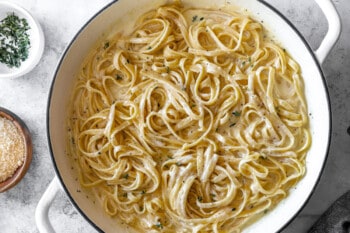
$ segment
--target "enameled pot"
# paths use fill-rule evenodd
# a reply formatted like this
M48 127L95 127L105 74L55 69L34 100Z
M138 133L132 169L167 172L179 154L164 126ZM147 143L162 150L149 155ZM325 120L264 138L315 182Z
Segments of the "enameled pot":
M265 2L257 0L183 0L183 3L198 7L207 7L228 4L236 5L251 12L252 17L259 21L263 20L264 24L291 55L300 64L304 80L306 96L310 118L310 123L312 138L312 145L306 157L306 175L280 204L267 214L244 230L244 232L277 232L284 228L300 211L311 195L319 179L328 153L331 131L331 116L329 98L323 74L320 66L339 37L341 27L339 17L331 0L316 0L328 20L328 31L319 48L314 52L302 36L286 18L270 5ZM66 134L65 123L67 116L67 109L70 98L70 92L75 82L75 75L88 52L104 34L114 30L121 24L132 24L133 20L144 12L166 3L166 0L140 0L136 1L124 0L119 0L108 5L87 22L70 43L64 53L56 69L49 96L47 112L47 125L48 139L53 163L57 174L40 201L36 211L36 222L40 232L54 232L48 218L48 209L57 192L62 188L67 194L72 203L85 218L90 223L99 231L108 232L126 232L122 225L105 214L102 208L92 202L80 187L75 169L71 169L72 164L65 152L66 144Z

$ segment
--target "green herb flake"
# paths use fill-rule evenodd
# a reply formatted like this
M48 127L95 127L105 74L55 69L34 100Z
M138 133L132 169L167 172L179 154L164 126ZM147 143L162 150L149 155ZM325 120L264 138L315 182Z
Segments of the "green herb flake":
M201 16L200 21L204 20L204 17L202 17Z
M233 211L234 211L237 209L235 208L230 209Z
M116 74L115 78L118 80L122 80L123 79L121 75L117 74Z
M210 196L213 201L215 201L215 199L216 195L212 193L211 192Z
M146 49L151 50L153 48L150 46Z
M14 13L9 13L6 18L2 19L0 22L0 63L6 64L10 68L16 67L20 67L21 63L27 59L29 55L30 44L30 40L28 32L27 32L30 28L26 19L20 18Z
M236 111L232 112L233 115L237 117L238 117L242 114L240 112Z
M169 73L170 71L170 69L167 65L166 67L166 72Z
M197 200L200 202L204 201L203 200L203 197L202 196L198 196Z
M110 45L108 41L104 44L104 49L107 49L109 46Z
M233 123L228 126L231 127L232 127L236 125L236 123Z
M195 22L197 20L198 16L196 15L192 17L192 22Z
M146 194L146 192L147 191L143 190L141 192L142 195Z
M163 229L163 227L162 223L158 222L154 225L154 226L160 229Z
M125 179L128 179L129 178L129 174L127 173L123 175L124 180Z

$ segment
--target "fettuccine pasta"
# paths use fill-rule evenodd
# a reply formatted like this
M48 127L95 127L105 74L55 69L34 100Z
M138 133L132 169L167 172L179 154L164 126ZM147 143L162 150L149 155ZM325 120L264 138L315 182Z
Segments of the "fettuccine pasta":
M69 139L68 152L79 161L79 179L82 186L93 191L107 213L118 218L141 232L239 232L250 222L273 208L305 174L305 157L311 142L306 104L300 68L285 50L271 41L260 23L243 14L223 9L199 9L185 8L178 5L165 5L142 15L137 21L131 33L118 33L103 41L86 59L79 74L72 99L72 108L68 122Z

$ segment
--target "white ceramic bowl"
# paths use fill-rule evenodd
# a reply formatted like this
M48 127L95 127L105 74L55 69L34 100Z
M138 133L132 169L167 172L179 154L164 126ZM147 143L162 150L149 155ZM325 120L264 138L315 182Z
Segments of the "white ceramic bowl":
M27 59L21 63L20 67L16 68L17 67L9 68L6 64L0 63L0 79L7 78L14 78L22 76L27 73L31 71L38 63L43 53L44 47L44 35L40 26L36 19L25 9L13 3L5 1L0 1L0 21L6 17L10 13L14 13L20 18L25 18L29 24L30 28L28 31L29 36L31 45L30 44L29 55Z

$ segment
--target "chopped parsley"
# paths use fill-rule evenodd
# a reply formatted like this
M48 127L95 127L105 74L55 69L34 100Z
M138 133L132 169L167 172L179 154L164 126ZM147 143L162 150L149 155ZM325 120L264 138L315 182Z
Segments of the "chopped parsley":
M238 117L242 114L240 112L236 111L235 111L231 113L237 117Z
M20 67L21 63L27 59L29 54L30 42L28 31L30 28L26 19L20 18L14 13L9 13L7 17L0 21L0 63L6 64L9 68L16 67Z
M203 197L202 196L198 196L197 200L200 202L204 201L203 200Z
M192 17L192 22L195 22L197 20L198 16L196 15Z
M212 193L211 192L210 196L213 201L215 201L215 199L216 195Z
M125 179L128 179L129 178L129 174L127 173L123 175L124 180Z
M115 74L117 75L115 76L117 80L122 80L123 79L122 76L119 75L119 74Z
M104 44L104 49L107 49L109 46L110 45L108 41Z
M232 127L236 125L236 123L233 123L228 126L231 127Z
M158 222L155 224L155 228L156 227L160 229L163 229L163 227L162 223Z

